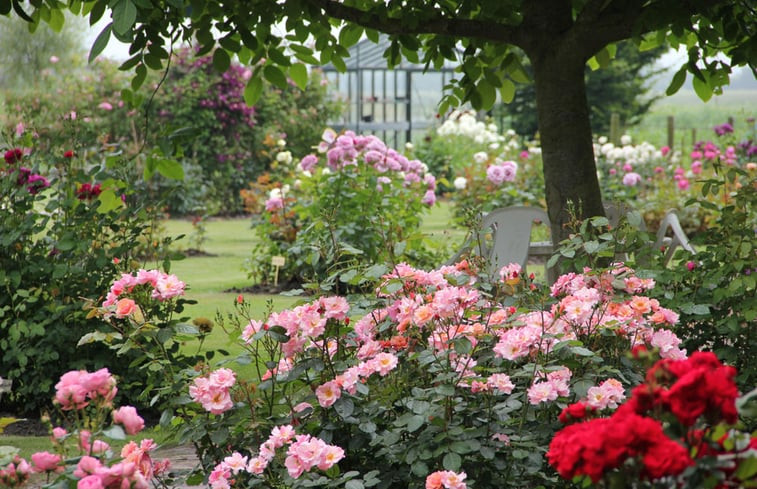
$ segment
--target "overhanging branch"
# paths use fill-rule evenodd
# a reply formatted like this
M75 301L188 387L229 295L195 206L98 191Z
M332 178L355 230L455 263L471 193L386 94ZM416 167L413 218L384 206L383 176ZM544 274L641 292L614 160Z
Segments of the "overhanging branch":
M347 21L391 35L404 34L408 35L431 34L460 38L464 37L511 44L521 46L521 31L519 27L495 22L471 19L449 18L438 16L419 20L416 24L410 25L401 18L380 16L372 12L345 5L334 0L307 0L313 5L323 10L328 17Z

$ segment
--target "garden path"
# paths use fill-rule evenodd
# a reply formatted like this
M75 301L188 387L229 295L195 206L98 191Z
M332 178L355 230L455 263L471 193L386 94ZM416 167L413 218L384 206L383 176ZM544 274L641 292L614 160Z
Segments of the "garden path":
M181 478L185 477L197 466L199 462L196 456L194 449L191 445L175 445L177 446L162 447L157 449L153 455L153 460L161 460L167 458L171 461L171 470ZM176 489L185 489L206 487L203 484L197 485L179 484L173 487Z

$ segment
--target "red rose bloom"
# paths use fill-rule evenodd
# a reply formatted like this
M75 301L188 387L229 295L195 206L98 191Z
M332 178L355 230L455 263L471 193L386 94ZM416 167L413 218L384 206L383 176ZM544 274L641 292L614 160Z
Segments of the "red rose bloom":
M73 150L67 150L64 154L64 158L71 159L69 158L73 158L74 154Z
M23 151L19 148L15 148L5 152L4 156L6 163L10 165L15 163L21 160L23 156Z

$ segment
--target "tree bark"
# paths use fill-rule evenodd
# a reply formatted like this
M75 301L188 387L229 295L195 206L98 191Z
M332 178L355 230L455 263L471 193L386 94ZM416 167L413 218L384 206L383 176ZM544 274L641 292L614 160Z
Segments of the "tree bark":
M585 59L565 47L561 49L553 44L541 52L530 55L534 73L537 111L548 213L551 224L552 240L554 244L568 237L570 230L566 225L570 217L568 209L572 207L580 219L604 214L594 155L588 105L584 77Z

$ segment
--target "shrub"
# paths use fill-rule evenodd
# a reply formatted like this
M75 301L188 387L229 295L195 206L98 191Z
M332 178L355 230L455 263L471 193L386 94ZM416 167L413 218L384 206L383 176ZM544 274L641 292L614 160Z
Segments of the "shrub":
M326 97L326 87L321 84L321 79L316 73L304 92L292 85L284 91L267 85L256 107L247 107L242 93L251 74L250 69L234 63L222 74L213 67L212 56L195 57L192 50L186 49L178 53L153 107L157 119L167 132L181 131L184 165L195 169L184 183L166 182L167 186L180 187L168 202L171 213L190 214L202 209L210 209L210 213L239 214L244 208L239 192L267 168L262 143L267 136L289 139L291 147L303 153L316 143L327 120L335 114L335 108Z
M556 418L565 402L583 399L600 410L613 409L626 396L622 382L633 384L641 378L624 356L635 343L657 348L669 359L686 356L668 328L677 316L643 295L651 283L637 278L628 267L562 276L549 295L521 276L517 264L505 267L495 284L478 280L466 262L453 266L426 273L402 264L385 276L376 300L351 309L345 298L330 296L269 316L264 320L249 320L244 302L239 305L239 315L224 323L231 336L240 338L245 352L238 361L257 367L258 378L234 377L229 369L205 369L194 377L181 416L180 435L182 440L199 440L198 447L213 488L234 480L234 486L339 487L418 487L425 481L455 475L476 487L532 487L556 481L543 462L545 448L557 427Z
M98 368L112 363L113 355L104 348L91 346L76 348L79 338L95 327L87 320L83 297L97 296L117 273L114 259L132 260L140 248L140 237L148 227L152 217L148 210L138 204L129 188L101 166L83 163L73 152L59 148L57 154L48 158L26 147L33 142L28 132L8 149L4 149L4 160L0 161L0 284L4 292L0 296L0 348L2 377L13 379L14 387L5 405L19 413L32 414L48 405L54 379L69 369ZM130 379L128 369L122 368L118 372Z
M419 160L409 160L374 136L358 136L349 131L339 136L327 129L320 156L311 153L300 160L295 178L275 183L265 204L266 212L255 220L255 231L259 238L250 263L250 275L258 280L271 281L271 259L275 256L284 256L287 262L278 272L280 282L299 284L311 282L322 288L336 290L360 286L362 280L359 272L375 264L396 263L408 259L418 262L424 259L423 237L418 232L423 208L435 202L435 179ZM289 153L278 152L287 157L283 160L291 169L295 162Z
M561 419L570 424L558 432L550 444L548 456L550 462L564 478L583 483L582 487L672 487L692 488L711 487L753 487L757 480L757 437L731 427L738 421L737 400L739 393L734 381L736 369L722 365L713 353L695 352L690 358L682 360L661 360L649 369L644 383L633 389L631 398L609 417L596 417L594 410L584 404L574 404L565 409Z

